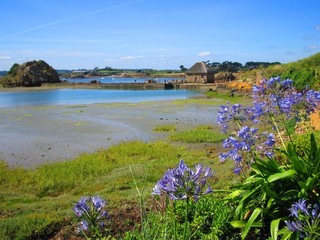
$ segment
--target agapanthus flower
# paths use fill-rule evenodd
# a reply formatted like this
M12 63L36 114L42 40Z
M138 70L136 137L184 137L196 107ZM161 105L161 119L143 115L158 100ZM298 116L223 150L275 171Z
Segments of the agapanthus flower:
M234 162L236 166L234 173L240 173L241 169L243 166L242 159L243 161L243 154L250 152L252 153L254 152L260 156L269 156L269 157L273 155L274 147L276 141L273 134L265 132L259 134L258 131L260 129L253 127L249 128L248 126L244 126L237 132L236 136L230 136L223 141L223 147L229 150L225 153L220 153L219 157L221 162L231 158Z
M221 132L226 133L226 132L229 127L230 123L241 123L247 120L247 115L246 113L247 109L240 104L235 104L233 105L227 105L221 106L221 107L218 113L217 120L218 125L221 126Z
M305 199L299 199L298 202L294 203L290 209L289 209L291 212L290 216L298 217L299 211L300 211L305 214L308 215L310 215L308 211L309 208L311 208L311 206L307 204Z
M211 168L204 167L202 164L195 165L196 170L194 171L185 164L182 159L177 167L177 168L167 170L162 179L159 180L153 189L152 195L157 195L168 194L171 200L181 200L189 198L192 198L196 201L203 195L211 193L212 191L211 187L207 185L207 178L212 176Z
M305 93L305 105L306 111L309 115L312 111L313 113L315 110L320 108L320 92L318 91L310 90Z
M263 144L267 145L265 146L273 147L275 145L276 141L273 133L269 133L269 135L267 135L267 142L266 140Z
M273 77L275 78L265 79L258 85L253 86L252 90L253 106L245 107L239 104L221 106L217 119L217 123L221 126L221 131L225 133L231 123L235 122L237 134L228 137L223 143L223 147L229 150L225 153L221 153L219 157L221 161L225 161L226 159L230 159L234 161L236 165L237 173L245 167L242 161L250 165L250 159L247 159L249 155L252 159L252 155L257 155L261 157L265 156L270 157L274 155L274 148L276 141L275 136L271 133L264 132L258 134L258 128L251 128L248 126L242 126L251 122L254 124L258 123L262 124L264 123L269 125L279 133L284 126L284 119L288 120L293 118L297 121L306 116L317 109L320 109L320 92L307 89L301 92L297 92L294 88L292 79L287 79L283 80L279 77ZM250 154L245 154L249 152Z
M89 225L87 221L86 220L82 220L81 222L80 220L79 227L78 225L79 230L84 231L88 231L89 227Z
M319 107L320 101L320 93L317 91L305 89L304 91L298 92L294 89L293 85L293 81L290 79L281 80L280 76L268 80L264 79L261 85L253 86L253 95L255 111L254 115L255 119L259 117L265 113L273 116L277 116L282 114L288 119L295 117L299 114L300 111L304 111L309 114Z
M310 237L308 238L313 239L312 237L316 235L319 236L320 232L320 227L319 229L320 224L320 220L319 205L317 204L312 205L307 203L305 199L299 199L298 202L293 203L291 208L289 209L290 213L289 217L293 217L292 221L288 220L284 222L287 226L289 231L295 232L299 232L300 233L300 237Z
M81 197L79 201L78 201L73 209L75 213L78 217L82 217L80 216L85 215L90 211L90 208L87 203L90 199L90 197L84 196L86 197Z
M233 172L238 175L240 174L242 169L240 168L242 167L238 167L234 168Z
M104 225L104 221L108 219L109 217L108 213L105 209L106 205L106 201L101 198L98 196L84 196L86 197L81 197L79 201L76 203L74 209L73 207L74 212L77 216L79 219L79 224L78 229L81 231L88 231L91 229L97 228Z

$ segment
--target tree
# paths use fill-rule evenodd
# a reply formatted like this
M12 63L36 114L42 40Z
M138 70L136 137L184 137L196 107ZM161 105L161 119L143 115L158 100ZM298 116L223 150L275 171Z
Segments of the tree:
M185 65L180 65L180 68L181 72L184 72L188 69L183 66Z
M14 63L10 69L8 73L9 74L14 76L15 75L17 70L19 66L19 64L18 63Z

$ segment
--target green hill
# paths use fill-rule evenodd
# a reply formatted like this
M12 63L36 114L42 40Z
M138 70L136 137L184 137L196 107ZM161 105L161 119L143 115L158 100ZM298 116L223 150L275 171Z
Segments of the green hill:
M311 56L307 58L300 60L296 62L285 64L283 66L284 70L282 74L281 75L282 78L288 78L294 80L294 86L298 89L303 89L307 86L310 86L311 88L315 88L319 89L320 85L320 53Z
M285 64L273 65L266 68L261 67L261 68L256 69L248 71L242 73L240 79L244 81L249 81L253 82L257 80L261 80L261 78L268 78L272 77L279 76L284 79L292 79L294 83L295 88L299 90L303 89L307 86L314 89L320 89L320 52L307 58L299 60L295 62Z

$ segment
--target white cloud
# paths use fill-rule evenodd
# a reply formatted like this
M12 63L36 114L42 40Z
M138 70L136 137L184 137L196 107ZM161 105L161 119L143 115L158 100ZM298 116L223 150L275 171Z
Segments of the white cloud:
M320 46L312 45L308 45L310 46L306 46L304 49L305 52L314 52L318 51L319 47Z
M143 56L124 56L126 57L122 57L119 59L124 60L131 60L143 58Z
M320 25L318 25L314 28L317 30L320 30Z
M314 45L310 45L306 47L306 49L311 50L315 50L319 48L319 47Z
M210 52L206 51L205 51L198 53L198 56L201 57L205 57L210 55Z
M8 60L12 58L9 56L0 56L0 60Z

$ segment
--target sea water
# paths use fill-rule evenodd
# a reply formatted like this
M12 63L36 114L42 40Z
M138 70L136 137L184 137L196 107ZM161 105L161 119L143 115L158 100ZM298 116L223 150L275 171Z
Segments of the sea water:
M53 89L49 90L38 90L16 91L0 91L0 107L34 106L47 105L62 105L85 104L121 102L125 102L132 103L137 102L166 100L183 99L199 96L202 94L198 91L181 89L171 90L121 90L99 89Z

